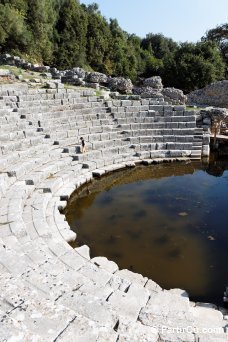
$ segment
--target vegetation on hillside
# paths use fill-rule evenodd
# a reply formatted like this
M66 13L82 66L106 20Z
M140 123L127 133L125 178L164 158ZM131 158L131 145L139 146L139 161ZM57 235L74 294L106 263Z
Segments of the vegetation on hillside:
M174 86L187 92L204 86L214 81L224 79L227 75L228 56L227 34L228 28L226 23L208 32L201 42L195 43L184 43L178 44L173 40L162 35L150 33L142 39L133 34L129 34L121 29L116 19L107 20L100 12L97 4L85 5L76 0L0 0L0 53L9 53L23 57L28 60L54 66L63 69L79 66L89 70L103 72L112 76L130 77L135 82L142 77L147 77L158 75L162 77L165 86Z

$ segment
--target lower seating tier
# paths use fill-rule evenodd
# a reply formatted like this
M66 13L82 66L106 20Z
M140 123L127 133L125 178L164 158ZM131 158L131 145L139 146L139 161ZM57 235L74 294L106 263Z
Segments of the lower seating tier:
M49 91L33 89L27 92L23 90L21 94L12 93L8 96L20 96L20 106L15 107L18 111L12 112L12 117L17 119L17 124L13 126L15 130L11 133L9 124L0 137L1 144L0 167L0 279L0 337L6 341L135 341L227 341L226 327L227 323L226 315L213 306L190 302L187 293L181 289L164 290L152 280L127 270L119 270L118 265L104 257L91 258L88 245L74 248L67 242L73 242L78 234L71 230L62 213L72 193L82 185L107 173L127 167L133 167L139 163L147 164L165 161L189 161L193 154L201 156L203 131L196 129L192 114L186 115L183 107L172 107L164 103L156 105L148 100L142 100L137 104L131 101L127 110L123 114L122 109L128 106L128 102L114 100L105 105L89 92L83 100L83 93ZM170 123L180 123L193 125L188 128L162 128ZM202 334L198 327L214 327L218 333ZM170 332L168 328L176 327L181 329L192 325L193 331ZM80 136L85 139L87 148L86 153L80 153ZM39 112L43 105L48 108L48 104L55 104L46 113ZM38 101L39 109L33 113L34 101ZM140 104L145 106L143 113L139 112ZM110 107L116 108L117 112L111 113ZM10 99L1 99L6 105ZM84 103L94 103L85 108ZM70 112L64 113L67 105ZM75 104L75 113L71 104ZM8 119L11 111L7 111ZM161 125L159 129L152 128Z

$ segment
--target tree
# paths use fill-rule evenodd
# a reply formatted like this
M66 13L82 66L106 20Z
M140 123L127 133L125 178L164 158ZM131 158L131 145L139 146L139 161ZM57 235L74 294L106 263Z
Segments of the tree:
M98 4L93 4L88 6L87 12L88 14L88 22L86 38L86 58L87 62L94 70L103 72L107 72L106 66L106 57L108 53L111 36L109 28L107 21L103 18L98 10Z
M78 66L84 66L86 62L86 44L87 22L87 15L77 0L66 0L62 5L60 9L59 16L56 26L56 41L55 56L54 61L57 66L64 69L73 67Z
M135 35L130 35L121 29L116 19L110 19L110 23L109 28L110 26L111 38L107 58L106 60L108 60L111 67L110 72L111 76L119 76L130 77L134 81L136 78L138 73L140 56L138 56L137 51L141 47L138 44L138 40Z
M120 27L116 19L106 20L99 11L99 6L95 3L88 5L80 4L79 0L0 0L0 52L6 52L17 54L30 60L56 66L61 69L65 69L79 66L105 73L112 76L130 77L134 83L141 77L162 76L164 86L173 86L188 92L203 87L211 82L223 79L225 75L225 66L228 74L228 24L223 24L209 31L199 44L187 43L178 44L171 39L159 34L150 33L142 39L133 34L129 34Z
M220 53L215 43L211 42L200 42L195 44L191 43L182 43L175 53L173 57L173 64L169 66L169 70L170 74L168 79L169 85L182 89L183 91L187 93L196 89L201 88L212 82L223 79L224 77L225 66ZM164 64L164 72L166 72L167 60Z
M28 47L31 42L31 35L26 25L25 19L24 12L19 10L16 6L8 3L4 4L0 3L0 52L11 52L15 54L26 52Z
M175 64L174 58L173 57L175 52L178 48L178 44L171 39L165 37L161 34L156 34L148 33L146 38L142 39L141 45L144 50L145 62L145 70L143 76L146 77L150 77L156 75L160 76L165 79L163 80L164 84L169 85L169 81L173 76L172 70Z
M228 77L228 24L222 24L211 30L207 31L206 36L202 38L202 41L212 41L217 43L220 49L223 56L224 60L226 64L226 74Z
M158 59L163 59L168 53L173 52L177 49L178 45L178 44L171 39L169 38L164 37L164 35L160 34L154 34L150 33L146 35L146 38L142 39L142 43L141 44L142 48L150 52L151 55Z
M33 40L33 44L29 47L31 48L30 53L33 54L38 61L50 64L53 58L54 44L54 29L57 18L55 0L34 0L28 1L27 24L32 32Z

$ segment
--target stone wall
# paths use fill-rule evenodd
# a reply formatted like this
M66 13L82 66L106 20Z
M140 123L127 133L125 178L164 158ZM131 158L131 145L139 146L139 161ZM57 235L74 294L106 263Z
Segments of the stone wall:
M204 88L194 91L188 94L187 97L188 98L187 102L189 105L208 106L220 107L223 108L223 107L228 108L228 80L224 80L224 81L215 82L209 85Z

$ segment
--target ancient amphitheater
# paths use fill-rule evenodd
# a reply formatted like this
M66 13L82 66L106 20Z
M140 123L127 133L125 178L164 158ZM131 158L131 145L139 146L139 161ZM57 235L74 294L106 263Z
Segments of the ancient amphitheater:
M0 176L1 215L0 220L0 341L147 341L228 341L228 316L213 305L191 302L183 289L164 290L152 280L127 270L119 270L117 265L103 257L90 258L89 247L85 246L74 249L67 243L77 238L60 212L66 205L69 197L75 189L95 177L125 167L132 167L138 163L148 164L157 162L200 158L209 145L209 135L200 128L196 128L196 120L193 112L186 110L184 106L172 106L161 100L135 99L128 98L106 99L94 95L94 90L52 89L29 89L25 83L0 86L0 121L1 125ZM89 151L81 155L79 148L81 136L85 138Z

